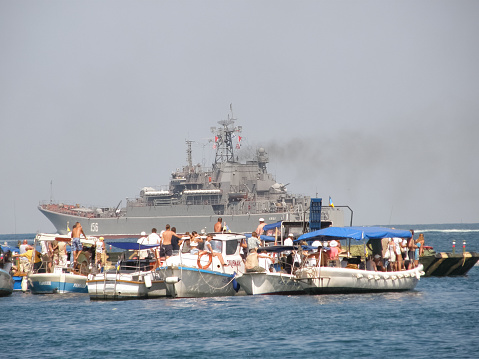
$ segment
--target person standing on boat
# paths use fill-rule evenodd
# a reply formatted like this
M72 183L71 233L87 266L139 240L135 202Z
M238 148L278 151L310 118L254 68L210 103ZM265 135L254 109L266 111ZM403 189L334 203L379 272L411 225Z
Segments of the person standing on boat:
M171 242L173 253L173 255L177 255L179 253L180 247L183 241L181 237L179 237L176 233L176 227L172 227L171 230L173 234L172 235Z
M290 275L292 272L294 260L294 255L292 251L288 250L283 252L286 257L286 270ZM288 236L284 241L284 246L293 246L294 235L290 232Z
M265 229L263 229L266 224L264 221L264 218L260 218L259 221L260 222L256 230L257 235L260 236L263 234L264 230Z
M162 252L161 254L162 250L166 259L173 255L172 254L173 248L171 243L172 237L175 234L171 231L169 223L165 226L165 231L163 231L162 238L162 245L160 251L160 257L162 257Z
M105 247L104 238L102 237L100 237L96 244L95 251L95 259L96 263L100 268L103 267L106 261L105 260L105 256L106 252L105 251Z
M411 232L411 236L407 241L408 258L409 258L408 270L411 269L415 268L415 259L414 240L414 230L411 229L410 232Z
M218 221L214 226L214 232L217 233L222 232L223 227L222 224L222 218L220 217L219 216Z
M79 256L83 248L83 247L80 240L80 237L83 233L83 235L86 239L87 237L84 232L80 223L81 222L76 222L76 223L73 227L72 231L71 250L71 257L70 261L71 263L71 267L74 268L77 263L78 256Z
M151 232L153 232L149 235L148 236L147 243L143 243L146 244L151 244L149 245L155 244L159 244L161 243L161 239L159 235L157 234L157 230L156 228L152 228ZM159 260L159 254L157 249L147 250L150 252L148 253L153 253L154 257L158 262ZM158 263L157 263L158 265L160 264Z
M137 243L140 245L144 245L149 244L149 239L146 235L146 232L142 231L140 234L141 237L137 240ZM139 251L138 255L140 259L144 259L148 257L149 251L150 250L145 249L143 250L139 250Z
M26 273L30 271L30 264L27 258L23 256L24 257L20 256L19 267L19 271L23 273ZM29 250L34 248L30 245L29 245L27 240L25 238L22 243L19 247L19 253L20 255L24 254Z
M252 234L250 238L248 238L247 244L247 248L248 256L252 249L255 249L261 246L261 241L258 237L258 236L257 232L252 232Z

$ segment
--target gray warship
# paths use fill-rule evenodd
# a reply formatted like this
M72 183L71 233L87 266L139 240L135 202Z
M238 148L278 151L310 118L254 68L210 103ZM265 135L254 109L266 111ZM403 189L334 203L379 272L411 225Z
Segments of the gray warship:
M253 159L241 163L235 155L235 149L239 151L241 138L242 127L235 124L232 111L227 120L219 121L220 126L210 128L214 136L215 160L211 168L192 164L192 141L186 141L187 149L187 164L171 174L169 185L161 188L149 187L142 188L138 198L126 199L126 207L120 208L122 201L115 207L86 207L76 204L55 203L52 201L40 203L38 208L52 223L60 234L67 234L76 222L80 222L86 235L104 236L105 238L136 237L143 231L148 232L153 228L164 229L166 224L176 227L178 233L195 230L208 232L212 231L215 224L220 216L228 230L238 233L245 233L255 231L261 217L267 224L282 221L295 229L298 235L311 229L318 229L332 225L337 226L344 226L344 213L342 209L334 206L323 206L321 199L287 193L286 185L277 182L267 170L268 154L264 148L258 148Z

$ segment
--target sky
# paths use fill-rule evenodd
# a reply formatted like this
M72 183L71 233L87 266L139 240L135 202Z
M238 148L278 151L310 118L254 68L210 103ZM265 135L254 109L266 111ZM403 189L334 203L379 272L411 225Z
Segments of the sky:
M261 145L269 154L268 168L290 192L331 199L336 206L347 205L354 211L354 225L479 223L479 1L291 1L271 0L136 1L0 1L0 234L56 231L36 207L44 200L87 205L114 206L138 195L141 187L167 185L172 171L186 164L186 140L193 140L193 162L211 165L214 158L210 128L228 118L231 103L237 125L243 126L242 158Z

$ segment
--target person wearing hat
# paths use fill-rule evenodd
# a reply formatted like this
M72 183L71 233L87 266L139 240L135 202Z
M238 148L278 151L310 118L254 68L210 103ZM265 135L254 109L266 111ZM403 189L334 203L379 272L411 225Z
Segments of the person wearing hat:
M335 240L333 240L329 242L329 246L330 248L327 252L327 253L329 257L329 265L332 266L339 266L339 253L338 242Z
M294 261L293 252L289 250L282 253L287 256L286 260L287 268L286 267L287 272L291 274L292 273L293 263ZM294 235L291 233L289 233L288 237L285 239L283 244L286 246L293 246Z
M260 218L259 221L260 222L255 232L259 235L258 236L262 235L264 231L264 229L263 229L266 224L264 221L264 218Z
M149 244L148 237L146 236L146 232L142 231L140 235L141 236L137 241L138 244L143 245ZM138 254L140 259L144 259L148 257L148 250L139 250L139 252Z

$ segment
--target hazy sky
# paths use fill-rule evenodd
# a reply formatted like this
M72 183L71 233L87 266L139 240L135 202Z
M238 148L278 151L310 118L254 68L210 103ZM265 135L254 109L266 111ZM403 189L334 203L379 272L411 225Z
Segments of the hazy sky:
M40 201L49 200L115 207L121 199L136 197L143 186L167 185L171 172L186 164L186 139L194 140L193 161L210 165L213 159L210 127L227 118L231 102L238 125L243 126L244 153L260 145L267 149L270 159L269 169L281 183L289 183L288 192L331 198L336 205L349 205L354 211L354 225L479 222L479 1L142 1L0 1L0 233L52 232L55 227L36 209Z

